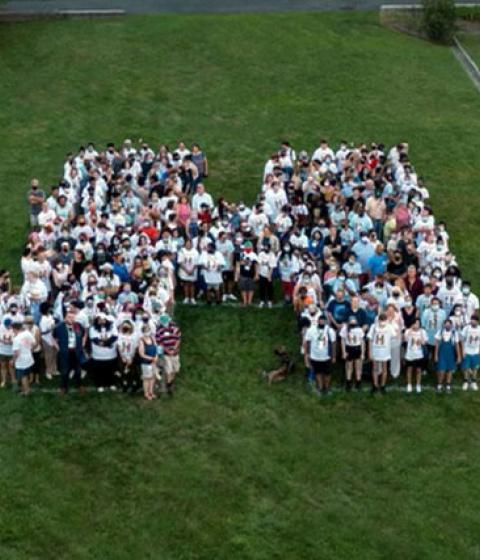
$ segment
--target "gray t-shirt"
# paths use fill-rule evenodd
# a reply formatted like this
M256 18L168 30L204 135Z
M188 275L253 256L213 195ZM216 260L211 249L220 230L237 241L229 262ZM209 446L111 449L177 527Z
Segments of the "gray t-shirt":
M31 195L35 195L37 197L41 197L44 202L45 198L45 193L43 190L37 189L33 189L31 188L28 192L27 200L29 199ZM39 214L41 212L42 208L42 203L39 203L35 204L30 204L30 214L35 216Z

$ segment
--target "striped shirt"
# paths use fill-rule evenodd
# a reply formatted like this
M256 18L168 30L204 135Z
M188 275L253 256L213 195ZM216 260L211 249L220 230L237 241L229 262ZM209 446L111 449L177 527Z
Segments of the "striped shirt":
M179 352L179 345L181 338L181 332L179 328L171 321L168 326L161 326L157 329L156 334L156 338L157 344L161 345L166 355L177 355Z

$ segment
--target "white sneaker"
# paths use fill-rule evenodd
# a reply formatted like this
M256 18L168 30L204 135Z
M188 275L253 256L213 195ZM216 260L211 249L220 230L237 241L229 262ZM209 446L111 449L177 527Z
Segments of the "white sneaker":
M97 390L97 392L102 393L106 390L105 389L104 387L98 387Z
M183 299L183 304L188 304L190 300L188 299L190 298L185 297L184 301Z
M265 304L263 301L261 301L258 306L259 308L263 308Z
M421 385L416 385L416 393L418 394L422 393L422 389Z
M47 380L52 380L52 374L50 373L46 373L46 375L45 375Z
M228 298L232 301L237 301L237 297L235 295L231 294L229 294Z
M268 301L267 306L268 308L272 308L273 306L272 302L270 301Z
M110 390L115 392L117 389L118 388L114 385L112 385L111 387L110 385Z
M473 381L471 384L471 389L474 391L478 391L478 386L476 381Z
M193 305L197 305L197 300L196 302L195 298L191 298L190 301L191 304Z
M224 303L228 301L228 295L224 294L222 297L222 302Z
M467 391L469 387L469 383L468 381L464 381L462 385L462 387L463 391Z
M413 390L412 385L413 384L407 384L406 392L408 393L412 393Z

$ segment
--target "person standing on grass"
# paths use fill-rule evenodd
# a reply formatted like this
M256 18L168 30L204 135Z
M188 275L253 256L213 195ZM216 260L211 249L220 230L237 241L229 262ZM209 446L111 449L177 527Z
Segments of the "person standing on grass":
M37 227L39 224L38 218L41 211L42 211L42 207L46 197L44 191L39 188L39 183L38 179L33 178L31 182L30 190L28 192L28 201L29 207L30 225L32 228Z
M360 390L363 364L365 357L365 335L364 331L358 323L356 317L350 317L347 323L343 325L340 331L340 336L342 353L342 357L345 362L346 390L351 392L352 384L352 375L354 372L355 380L355 386L356 390Z
M138 350L140 359L144 396L145 400L152 400L156 398L155 391L155 383L157 370L158 352L158 348L154 338L148 325L144 325L141 330L141 336L139 342Z
M326 317L323 314L318 316L317 323L308 328L305 335L303 348L305 360L305 365L308 370L312 369L315 376L317 394L330 394L331 372L331 365L336 362L336 332L328 325Z
M463 328L461 339L462 343L462 350L463 358L461 368L463 372L464 380L462 388L465 392L469 387L474 391L478 391L477 378L477 373L480 363L480 334L479 319L477 315L473 315L470 321L470 324Z
M386 314L383 312L379 314L378 319L370 328L368 335L369 345L369 358L372 363L372 393L376 393L379 389L382 393L386 393L386 387L388 372L388 365L391 359L391 353L392 339L395 335L394 327L388 323Z
M58 353L58 367L60 374L60 394L64 395L69 391L70 375L73 371L73 382L77 389L82 393L85 389L82 385L81 368L88 361L85 353L86 333L79 323L75 322L75 316L72 310L68 308L64 320L57 324L53 331L53 336Z
M125 319L120 326L117 343L118 356L119 360L119 366L121 377L121 385L123 392L129 391L133 393L137 390L137 373L138 365L136 362L136 356L139 343L134 324L131 319Z
M40 385L40 375L42 374L43 366L43 360L41 342L41 335L39 327L34 323L34 318L30 315L25 316L25 329L30 332L33 336L36 342L32 352L34 360L34 363L31 368L30 375L30 384Z
M180 370L180 354L181 332L179 328L168 315L164 314L160 316L160 323L156 332L156 341L159 347L159 353L162 357L162 363L165 376L165 382L167 391L171 396L175 387L175 379Z
M10 378L13 387L15 384L15 372L13 362L13 348L12 348L14 333L12 326L12 319L7 317L3 319L2 324L0 327L0 388L4 388L6 386L7 378Z
M53 334L55 327L55 321L51 312L50 306L47 302L43 302L40 306L41 317L39 326L41 335L41 341L43 352L43 356L45 364L45 376L50 381L57 372L57 350Z
M36 341L32 333L24 329L22 323L13 323L13 327L14 335L12 344L13 356L13 361L15 369L16 380L19 385L20 392L24 397L30 393L30 387L29 378L32 367L34 363L33 350L36 344Z
M260 300L259 307L264 307L265 305L270 308L273 306L273 273L277 263L277 259L275 255L272 251L272 248L270 242L266 241L263 246L258 255L258 274L259 282Z
M434 358L436 341L435 336L441 330L446 319L446 312L441 308L440 301L437 297L432 297L430 305L424 311L420 316L421 322L421 327L427 332L427 341L428 357L431 361Z
M97 388L97 392L103 392L107 386L113 391L116 390L115 379L115 373L117 366L117 344L118 335L116 326L104 313L100 313L96 318L92 326L89 330L89 337L91 345L91 369Z
M184 299L183 303L196 305L195 292L195 286L198 276L198 267L199 255L197 250L193 247L191 239L187 238L184 245L180 250L178 254L177 264L178 266L178 276L184 292Z
M252 303L258 277L258 271L257 256L253 250L253 245L251 241L247 240L238 248L235 267L235 281L238 285L241 297L241 306L244 307L251 305Z
M212 304L212 296L214 297L217 304L220 304L222 300L221 295L221 288L223 283L222 272L225 265L225 261L223 256L220 252L216 250L215 243L211 242L207 245L207 250L200 255L199 264L202 268L204 280L206 284L206 298L207 304Z
M413 389L412 382L412 374L415 373L416 387L416 393L421 393L422 391L421 381L422 377L422 370L424 362L424 357L425 347L428 341L427 334L424 329L421 328L419 319L417 318L411 327L406 330L404 334L404 340L406 344L406 350L405 357L407 368L406 372L407 382L407 393L412 393Z
M434 360L437 365L437 372L438 378L437 389L437 393L441 393L445 389L446 393L451 393L452 389L452 382L453 374L456 370L457 366L461 361L460 337L454 328L451 319L447 318L444 323L443 327L435 336L436 343L435 348Z

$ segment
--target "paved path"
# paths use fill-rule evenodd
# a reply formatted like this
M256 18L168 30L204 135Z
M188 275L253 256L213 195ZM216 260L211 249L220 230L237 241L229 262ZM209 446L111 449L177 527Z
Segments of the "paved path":
M371 0L8 0L0 9L9 12L39 12L46 13L61 10L81 10L120 9L130 13L231 13L264 12L313 11L348 10L361 10L376 9L382 4L389 3L402 4L409 4L413 0L397 0L393 1Z

